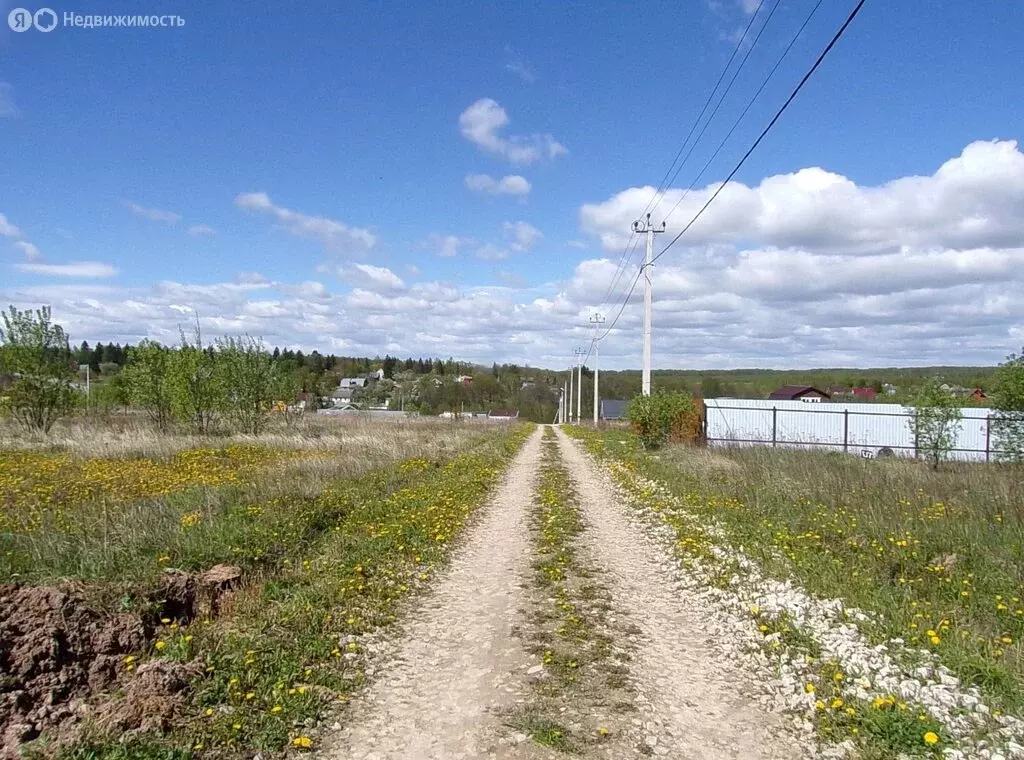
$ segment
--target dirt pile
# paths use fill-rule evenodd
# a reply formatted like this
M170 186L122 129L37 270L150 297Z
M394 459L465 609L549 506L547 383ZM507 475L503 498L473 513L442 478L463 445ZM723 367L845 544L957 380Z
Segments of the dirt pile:
M124 671L123 660L129 653L143 651L153 633L138 616L126 613L101 615L88 608L80 589L73 586L28 587L0 584L0 758L17 756L17 746L46 732L58 739L67 728L77 723L85 710L85 696L110 690Z
M18 747L44 735L54 746L74 740L86 716L119 733L136 729L168 730L183 705L189 681L201 675L202 667L157 659L140 665L133 660L148 651L160 623L172 620L184 626L197 617L218 617L230 610L233 595L243 579L240 568L219 564L202 573L193 574L171 569L166 570L157 589L137 597L145 600L143 613L99 611L89 605L82 587L72 583L54 586L27 586L0 583L0 760L20 757Z

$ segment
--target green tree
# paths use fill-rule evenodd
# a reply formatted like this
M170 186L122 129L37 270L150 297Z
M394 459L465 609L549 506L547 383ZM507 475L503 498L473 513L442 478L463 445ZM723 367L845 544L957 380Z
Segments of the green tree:
M173 352L168 377L172 409L175 417L187 423L197 434L206 434L212 430L225 406L226 396L222 374L219 370L217 353L204 349L198 321L191 341L181 331L181 347Z
M995 424L994 429L997 454L997 459L1001 461L1024 462L1024 347L1020 354L1010 354L1004 363L1000 364L995 374L995 385L992 395L992 404L996 411L994 415Z
M915 444L918 455L923 455L931 464L934 469L938 469L940 462L950 454L961 426L962 418L960 399L942 388L938 378L932 378L921 385L911 401L914 411L908 422L915 440Z
M8 392L10 408L16 419L27 428L48 433L56 421L74 408L76 394L71 385L74 374L68 340L61 325L52 322L50 308L45 306L34 312L17 310L13 305L2 316L3 326L0 330L0 371L13 375L15 379Z
M695 412L694 400L689 394L681 392L661 392L646 396L635 396L626 406L626 417L645 448L658 448L670 439L675 427L679 427L683 419Z
M226 390L228 416L246 433L258 435L265 429L272 406L280 390L280 382L276 366L261 340L247 335L238 337L229 337L218 341L218 360ZM294 395L288 401L294 401Z
M170 380L171 368L174 358L171 350L147 339L140 342L138 346L132 349L127 358L127 365L120 376L130 403L142 407L155 425L161 430L167 430L173 420L172 405L172 385Z

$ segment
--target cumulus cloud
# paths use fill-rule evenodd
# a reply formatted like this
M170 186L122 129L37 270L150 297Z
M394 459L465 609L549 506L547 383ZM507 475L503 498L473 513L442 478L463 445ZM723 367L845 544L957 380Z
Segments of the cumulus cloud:
M471 241L454 235L442 235L435 233L430 233L427 238L421 245L425 248L433 251L439 256L443 258L448 258L455 257L458 253L461 246L471 244Z
M679 243L695 246L755 240L764 245L852 255L892 252L904 247L946 246L960 248L1012 245L1024 235L1024 158L1015 141L971 142L959 156L944 163L933 175L904 177L879 186L862 188L846 177L815 167L766 178L756 187L731 182ZM599 238L606 250L622 249L629 238L630 226L655 193L652 187L625 189L605 202L584 205L580 212L581 229ZM687 194L684 190L670 188L654 213L654 219L676 207L667 220L670 234L680 229L692 218L719 186L714 184Z
M741 210L723 208L737 232L723 226L661 259L654 271L654 365L665 368L859 366L993 364L1024 344L1024 232L1015 219L1024 216L1019 189L1024 178L1016 147L984 142L983 150L1007 151L983 170L973 145L929 177L907 177L875 187L853 186L841 204L830 200L835 179L819 183L822 192L763 198L765 187L775 192L802 172L767 178L734 198ZM569 349L593 335L588 316L600 309L611 323L636 272L635 261L608 303L599 303L616 269L620 245L612 254L588 256L556 283L523 282L507 269L493 272L495 284L462 287L438 281L406 282L386 267L349 268L342 293L331 293L319 282L292 284L265 281L195 284L166 282L147 287L111 287L92 282L15 286L9 278L0 278L0 302L26 308L49 303L74 340L135 342L141 337L176 341L178 324L198 312L206 335L245 332L264 336L269 344L350 355L446 355L489 364L494 360L563 368ZM638 367L641 359L642 289L638 286L601 349L602 368ZM465 248L495 261L509 255L511 248L477 243ZM908 222L890 229L894 242L883 240L879 222L899 212ZM919 190L918 206L912 209L904 198L906 182ZM966 234L962 220L970 217L989 221ZM784 210L767 211L775 204L789 205L797 219L786 220ZM591 232L613 234L614 223ZM625 216L640 212L650 196ZM937 222L932 231L922 219Z
M0 236L15 239L22 237L22 233L20 229L9 221L4 214L0 213Z
M524 221L506 222L503 225L503 230L506 235L511 241L510 245L513 250L524 252L531 250L543 237L543 232Z
M36 245L30 242L22 240L14 242L14 247L22 252L27 260L34 261L42 259L42 253Z
M465 177L465 184L468 189L478 192L483 192L495 195L506 195L525 196L531 191L531 184L523 177L519 175L509 175L497 180L486 174L476 174Z
M99 262L84 261L64 264L28 263L20 263L16 265L18 270L28 273L59 277L98 278L112 277L117 274L117 269L111 265Z
M150 207L145 207L133 201L124 201L125 206L135 215L154 221L164 222L173 224L181 219L181 215L174 212Z
M357 264L341 268L338 273L341 278L350 284L360 288L364 288L374 292L390 292L401 291L406 288L404 281L388 268L365 264Z
M470 105L459 117L460 128L464 137L486 151L503 157L514 164L528 165L544 159L552 159L569 151L549 134L539 134L505 137L498 133L510 123L507 113L497 102L489 98L483 98Z
M351 227L341 222L324 217L312 216L275 205L266 192L240 193L234 200L236 206L241 209L266 214L279 220L287 231L296 236L318 240L328 251L340 253L367 252L376 245L376 238L368 229Z
M0 118L12 118L20 115L20 109L16 106L13 96L13 87L8 83L4 82L0 82Z
M207 236L216 234L216 231L210 226L203 224L189 226L187 233L193 236Z

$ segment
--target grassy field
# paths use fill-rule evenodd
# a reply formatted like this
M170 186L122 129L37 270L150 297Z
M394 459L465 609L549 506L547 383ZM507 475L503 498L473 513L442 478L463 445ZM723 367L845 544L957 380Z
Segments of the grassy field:
M946 464L936 472L922 462L866 460L837 453L759 448L716 450L675 447L644 453L628 430L607 430L602 433L580 432L591 451L623 468L664 484L704 528L679 524L679 554L698 557L723 536L770 577L793 580L815 597L839 599L870 614L856 624L873 643L902 641L907 652L933 653L965 683L975 685L993 708L1020 716L1024 705L1024 472L996 465ZM831 724L844 721L852 706L832 711L825 696L822 709L832 717ZM868 711L877 717L892 714L885 699ZM762 621L762 631L769 635L781 621ZM791 641L800 633L782 621ZM875 727L880 733L904 730L890 726ZM912 727L912 739L920 744L918 727ZM720 582L729 584L728 566Z
M0 590L7 594L46 583L89 608L87 621L137 615L142 638L118 654L112 675L100 693L76 693L102 706L130 702L141 674L168 673L188 685L162 700L175 708L154 730L136 731L95 711L58 747L48 741L62 726L47 726L31 746L41 757L116 758L238 757L254 751L306 751L318 744L317 722L328 712L342 711L347 694L364 683L366 662L365 640L395 619L399 604L446 560L449 548L523 440L528 426L492 427L433 422L367 424L345 420L253 440L164 438L149 433L133 439L117 431L92 430L55 448L30 443L0 451ZM202 571L222 562L242 570L242 582L220 611L198 605L193 612L168 613L161 586L169 578L195 584ZM117 456L89 457L97 449Z

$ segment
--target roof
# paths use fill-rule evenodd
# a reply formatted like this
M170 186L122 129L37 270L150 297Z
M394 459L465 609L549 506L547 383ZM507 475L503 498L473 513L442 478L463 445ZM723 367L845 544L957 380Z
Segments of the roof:
M600 403L600 415L602 419L609 420L618 420L625 418L625 409L628 401L619 399L602 399Z
M768 395L769 400L794 400L806 395L811 395L816 394L826 398L830 398L829 394L812 386L791 385L787 385L779 388Z

